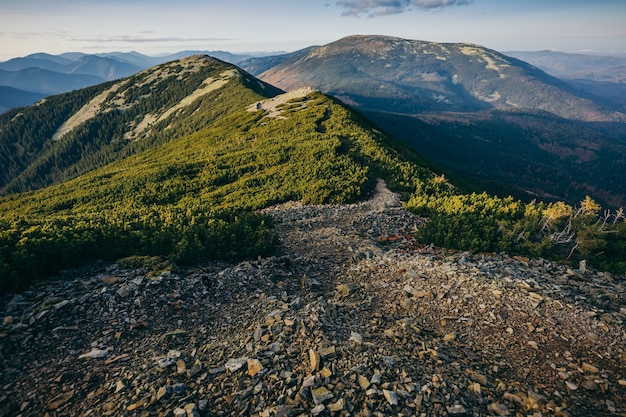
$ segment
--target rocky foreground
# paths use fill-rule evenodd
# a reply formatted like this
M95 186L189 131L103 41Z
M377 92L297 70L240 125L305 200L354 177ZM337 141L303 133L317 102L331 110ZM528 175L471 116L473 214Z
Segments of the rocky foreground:
M71 279L53 282L24 293L0 297L0 416L303 416L521 415L549 416L626 415L626 278L583 268L574 270L541 260L451 252L417 243L411 235L422 221L401 209L398 199L381 184L371 201L345 206L304 206L294 203L269 208L283 243L279 256L235 265L213 264L190 270L121 269L118 265L101 265L95 270L70 272Z

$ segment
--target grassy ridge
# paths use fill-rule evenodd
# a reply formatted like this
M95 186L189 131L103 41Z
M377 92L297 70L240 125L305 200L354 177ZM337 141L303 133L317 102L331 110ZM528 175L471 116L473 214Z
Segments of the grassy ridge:
M118 82L112 82L70 93L48 98L41 104L0 116L0 164L7 169L0 171L0 195L33 190L69 180L116 161L203 129L216 120L257 100L279 94L280 90L256 80L226 63L206 57L193 57L181 63L173 62L155 67ZM97 102L97 96L102 98L94 115L64 134L61 138L53 138L59 127L86 104ZM178 105L206 85L207 80L217 81L231 76L237 81L229 84L227 89L219 88L206 93L185 107ZM135 129L143 125L145 129Z
M269 218L256 215L253 210L284 201L301 200L306 203L346 203L364 197L373 187L377 178L384 178L392 189L404 194L407 208L430 218L421 234L422 241L465 250L499 251L567 260L589 259L593 265L616 271L626 271L626 226L617 213L606 214L589 198L577 208L561 203L523 203L510 197L503 199L485 194L460 194L442 178L413 162L410 153L374 129L356 114L328 97L315 93L282 105L280 117L269 118L264 110L252 111L242 110L262 99L240 83L231 81L230 91L224 89L215 99L241 91L239 110L226 111L201 130L116 161L75 179L37 191L4 197L0 203L0 292L20 290L60 270L95 258L114 259L131 256L162 256L180 264L192 264L210 259L238 260L272 253L277 243Z
M354 201L371 190L377 177L384 177L398 189L415 190L418 184L427 183L432 177L429 171L401 160L398 154L382 142L384 137L365 125L349 110L317 92L297 101L299 105L285 104L280 118L268 118L265 111L237 111L226 115L203 130L115 162L71 181L29 193L9 196L0 200L1 219L0 248L0 291L18 290L57 271L94 258L114 259L131 255L151 256L160 255L182 264L189 264L208 259L236 260L271 253L277 242L271 231L269 219L253 214L253 210L275 203L299 199L307 203L340 203Z

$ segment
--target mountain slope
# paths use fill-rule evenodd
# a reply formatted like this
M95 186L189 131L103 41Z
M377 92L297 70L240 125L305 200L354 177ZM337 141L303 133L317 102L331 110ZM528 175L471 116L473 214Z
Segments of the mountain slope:
M593 270L575 256L576 268L500 253L518 243L538 256L557 245L551 236L576 239L560 250L599 259L598 251L626 269L626 224L616 216L598 227L598 206L589 199L579 211L563 204L525 203L481 194L461 195L443 178L414 163L414 155L340 102L308 88L283 94L240 69L209 57L195 57L155 67L134 77L61 96L12 115L9 123L25 118L43 120L36 112L57 98L59 106L44 107L55 122L49 130L57 139L45 146L91 137L81 131L98 131L104 139L93 148L124 141L146 145L101 167L99 155L81 176L38 190L0 197L0 293L29 288L21 294L0 294L0 412L3 416L76 415L315 415L508 414L611 415L624 409L624 277ZM424 230L482 245L483 255L435 247ZM54 282L31 284L65 268L81 266L61 273ZM428 221L404 210L402 199L414 210L430 214ZM95 119L115 127L110 131L97 130ZM532 248L535 231L546 238ZM128 126L127 111L135 115ZM97 258L116 263L89 262Z
M234 106L240 106L245 94L238 100L233 93L217 105L211 106L213 100L220 95L220 88L233 77L244 77L227 64L208 57L197 56L152 68L126 79L93 87L73 93L51 97L40 105L0 116L0 147L3 151L0 161L6 168L0 176L0 191L5 194L39 188L80 175L114 160L150 146L196 131ZM276 95L280 90L255 80L252 88L270 95Z
M311 50L316 48L316 46L312 46L294 52L280 55L272 55L259 58L260 57L247 58L238 64L252 74L258 75L273 68L286 63L291 63L296 61L302 57L307 55Z
M626 57L614 56L604 56L564 53L555 51L517 52L507 52L508 55L521 59L534 65L550 74L563 79L576 88L591 94L595 101L626 114Z
M22 107L31 105L44 98L44 94L35 93L21 90L10 87L0 86L0 113L2 113L16 107Z
M238 260L272 254L278 242L270 227L270 219L254 211L280 202L299 201L304 204L353 202L368 196L380 178L407 201L406 207L430 219L423 228L413 230L423 241L468 250L517 253L575 261L583 260L616 271L626 271L626 228L622 213L601 212L599 205L589 198L582 202L583 211L562 203L524 202L481 194L460 194L455 187L420 164L416 154L373 127L369 121L336 100L308 88L283 94L234 66L203 55L157 66L127 79L47 99L44 103L8 115L2 128L5 149L20 180L9 179L5 191L10 194L12 187L45 188L0 198L0 292L23 288L62 269L95 259L113 260L130 256L157 256L184 266L208 260Z
M286 89L309 85L331 94L365 114L383 130L390 133L432 161L436 161L440 168L481 190L502 195L514 194L530 202L533 198L561 199L574 204L588 195L612 207L626 206L626 197L620 184L626 171L626 133L619 93L601 96L580 90L521 61L475 45L461 44L442 44L378 36L356 36L279 57L247 60L241 65L265 80Z
M274 206L264 212L273 216L282 245L276 256L235 263L204 263L201 267L173 269L152 258L133 258L65 272L60 279L21 294L0 294L0 386L0 415L31 417L45 415L185 415L185 409L195 416L281 416L346 414L355 415L508 415L615 416L614 410L626 410L623 346L626 342L623 277L499 254L475 255L416 244L408 235L422 220L402 210L398 197L379 185L372 198L358 204L309 206L296 203Z
M626 196L623 185L626 180L626 124L613 124L602 126L557 118L546 114L527 114L491 111L459 114L455 113L424 114L410 115L394 113L364 111L365 115L382 127L390 134L402 139L406 144L436 164L448 174L472 184L478 190L485 190L501 196L512 195L527 201L537 198L553 201L562 200L575 204L589 195L606 206L616 208L626 206Z
M394 189L411 192L419 182L424 190L442 187L428 170L402 160L380 133L376 133L357 115L332 99L310 90L273 98L279 91L231 65L206 56L197 56L154 67L130 78L51 98L42 104L7 116L2 127L5 148L14 158L2 163L17 170L16 178L6 177L5 193L16 187L45 188L23 194L11 194L0 200L2 231L0 235L0 270L2 289L20 287L63 267L94 258L114 259L130 255L161 255L185 264L206 258L235 259L269 253L274 243L263 220L245 213L274 203L295 200L311 203L355 201L374 187L376 178L385 178ZM18 132L33 128L27 142ZM46 132L37 126L45 120L51 125Z
M580 96L566 84L523 62L477 45L465 44L444 44L378 36L351 36L323 46L312 48L303 54L296 53L263 73L251 72L270 83L287 90L308 85L358 106L386 111L412 113L423 111L475 111L489 108L500 109L529 109L546 111L565 118L592 121L625 121L626 115L606 109L590 100ZM259 58L242 65L245 69L265 67L259 63L270 59Z

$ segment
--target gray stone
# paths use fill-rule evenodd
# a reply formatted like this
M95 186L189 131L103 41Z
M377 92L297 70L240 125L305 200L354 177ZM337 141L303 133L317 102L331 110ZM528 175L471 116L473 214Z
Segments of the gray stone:
M362 343L363 341L363 337L359 333L352 331L350 336L349 340L358 343Z
M234 358L227 361L225 365L225 369L232 373L237 371L241 369L243 366L247 364L248 357L242 357L240 358Z
M78 359L100 359L108 357L109 353L109 351L105 349L106 350L99 349L95 349L91 351L90 352L79 355Z

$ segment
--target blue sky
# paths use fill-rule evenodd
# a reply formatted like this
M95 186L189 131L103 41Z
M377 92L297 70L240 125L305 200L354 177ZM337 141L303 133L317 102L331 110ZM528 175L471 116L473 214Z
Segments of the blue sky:
M568 52L589 52L603 54L626 54L626 0L288 0L0 0L0 61L33 53L137 51L151 56L185 50L223 50L239 53L257 51L293 51L307 46L325 44L349 35L360 34L376 34L439 42L466 42L475 43L501 51L553 49Z

